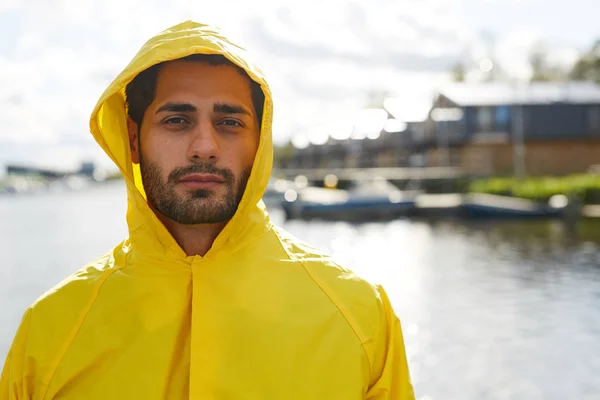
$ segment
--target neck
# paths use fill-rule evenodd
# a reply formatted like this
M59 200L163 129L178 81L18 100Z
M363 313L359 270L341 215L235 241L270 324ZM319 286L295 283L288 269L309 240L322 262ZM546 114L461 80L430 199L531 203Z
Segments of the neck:
M155 214L164 225L186 254L189 256L197 255L204 256L211 247L214 241L225 226L227 222L215 224L204 224L186 225L175 222L154 209Z

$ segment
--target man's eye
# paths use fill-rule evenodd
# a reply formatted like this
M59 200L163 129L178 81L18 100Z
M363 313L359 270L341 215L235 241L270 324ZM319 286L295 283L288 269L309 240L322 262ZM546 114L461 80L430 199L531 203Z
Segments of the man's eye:
M179 125L187 123L187 122L184 118L180 117L171 117L164 121L165 124L168 125Z
M240 122L233 119L228 119L221 121L220 125L224 125L232 127L239 127L243 126Z

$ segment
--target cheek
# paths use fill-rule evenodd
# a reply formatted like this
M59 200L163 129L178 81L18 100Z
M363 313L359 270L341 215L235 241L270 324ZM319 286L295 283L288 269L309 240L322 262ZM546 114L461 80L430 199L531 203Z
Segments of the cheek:
M237 174L238 174L244 170L252 167L258 145L254 140L245 139L235 143L230 143L225 145L226 151L222 151L222 161Z
M258 143L253 140L248 143L244 149L244 157L243 155L244 163L243 167L244 169L248 168L251 168L255 159L258 146Z
M148 135L148 141L142 143L142 151L145 162L146 161L152 162L156 164L165 172L172 170L177 165L178 160L180 160L182 151L182 144L175 141L166 140L166 138L158 136Z
M259 140L256 138L251 138L248 142L247 146L246 147L245 155L247 162L248 167L251 167L253 163L256 156L257 151L259 144Z

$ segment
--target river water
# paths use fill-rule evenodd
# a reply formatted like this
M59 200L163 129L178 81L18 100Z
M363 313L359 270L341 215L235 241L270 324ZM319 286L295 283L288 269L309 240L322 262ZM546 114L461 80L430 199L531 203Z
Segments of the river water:
M408 358L417 399L445 399L600 399L600 221L584 221L573 227L554 221L479 222L398 220L382 223L354 225L345 223L284 221L281 211L272 210L272 218L300 238L329 252L341 262L366 278L383 284L403 325ZM126 236L124 186L117 182L72 192L0 197L0 357L3 361L24 309L42 293L87 262L109 249Z

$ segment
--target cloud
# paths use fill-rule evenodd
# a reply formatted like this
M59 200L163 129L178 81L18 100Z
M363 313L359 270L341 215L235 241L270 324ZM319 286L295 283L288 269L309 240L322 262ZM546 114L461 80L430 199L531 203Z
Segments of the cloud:
M523 80L527 80L531 77L532 71L530 63L530 57L533 51L537 49L542 50L546 55L546 61L549 67L555 67L567 71L573 66L580 54L576 49L568 46L546 42L539 31L531 29L524 29L511 32L502 38L496 46L494 55L503 70L509 75Z
M361 67L393 65L402 70L421 70L440 69L440 63L438 58L442 58L442 66L447 63L447 56L455 56L463 45L464 31L451 15L442 19L436 14L444 10L437 11L430 4L440 4L435 2L410 3L404 2L393 3L381 0L375 0L368 3L363 2L331 1L324 3L297 3L293 6L284 6L276 9L271 13L254 18L246 29L246 35L257 47L265 52L277 54L279 58L290 58L305 63L310 63L315 60L331 59L342 60ZM318 7L319 13L311 11Z

